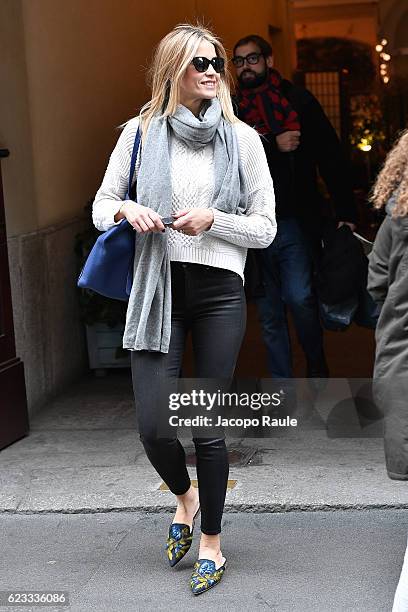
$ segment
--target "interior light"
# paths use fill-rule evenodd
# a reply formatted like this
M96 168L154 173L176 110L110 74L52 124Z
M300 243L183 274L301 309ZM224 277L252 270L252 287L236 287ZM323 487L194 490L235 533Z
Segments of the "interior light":
M369 143L367 138L361 138L360 143L357 145L359 149L365 152L369 152L370 151L372 147Z
M370 144L367 143L366 139L362 139L362 141L358 144L358 148L363 151L365 152L369 152L371 149L372 148Z

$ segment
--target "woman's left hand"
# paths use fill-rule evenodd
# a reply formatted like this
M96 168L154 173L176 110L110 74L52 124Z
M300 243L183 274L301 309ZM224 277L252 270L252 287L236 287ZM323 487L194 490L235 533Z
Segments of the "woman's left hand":
M214 214L212 209L202 208L194 208L192 209L185 209L177 212L173 216L176 220L170 227L187 235L196 236L210 228L214 220Z

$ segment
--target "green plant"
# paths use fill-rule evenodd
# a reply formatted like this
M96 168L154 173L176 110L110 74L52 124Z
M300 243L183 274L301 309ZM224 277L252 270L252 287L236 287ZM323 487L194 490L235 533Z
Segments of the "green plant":
M364 151L369 151L375 145L385 140L384 125L380 101L377 95L371 94L369 95L360 95L351 97L351 107L350 109L352 124L350 139L352 145Z
M127 305L125 302L104 297L90 290L78 288L80 312L81 319L88 325L92 325L98 323L104 323L110 327L114 327L119 324L124 323L126 314ZM77 258L77 264L78 276L94 244L100 233L94 226L92 220L92 204L93 200L89 200L84 208L88 222L84 230L75 236L74 250Z

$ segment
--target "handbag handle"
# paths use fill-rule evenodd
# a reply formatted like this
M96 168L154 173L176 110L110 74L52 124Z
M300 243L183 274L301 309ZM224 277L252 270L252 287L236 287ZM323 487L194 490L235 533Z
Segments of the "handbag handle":
M126 194L125 199L131 199L130 195L132 186L132 181L134 172L140 144L141 137L141 133L140 126L138 126L134 142L131 159L130 165L130 169L128 183L128 189Z

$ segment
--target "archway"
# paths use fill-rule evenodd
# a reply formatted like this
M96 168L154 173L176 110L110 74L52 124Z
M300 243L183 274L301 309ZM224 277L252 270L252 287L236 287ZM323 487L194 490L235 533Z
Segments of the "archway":
M365 92L373 87L376 75L376 68L373 60L372 49L369 44L360 41L334 37L323 37L319 38L305 38L297 40L298 69L302 71L348 71L348 86L352 94Z

